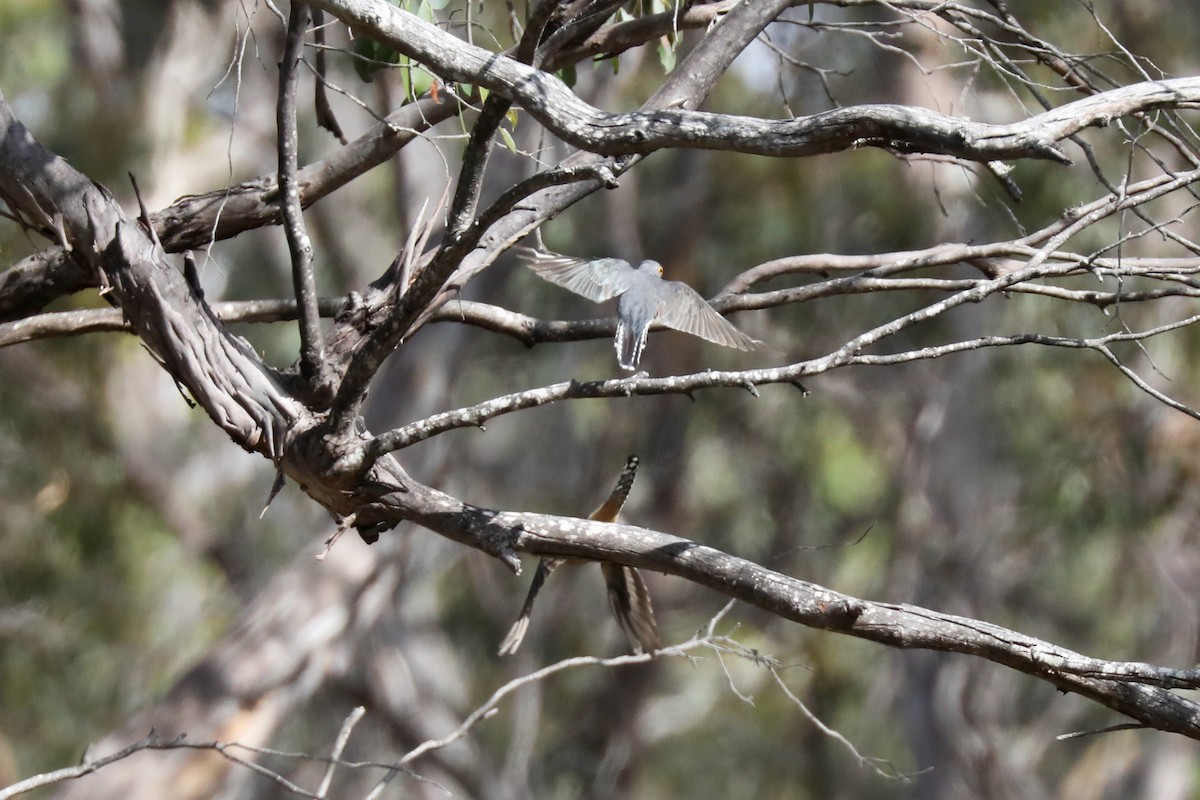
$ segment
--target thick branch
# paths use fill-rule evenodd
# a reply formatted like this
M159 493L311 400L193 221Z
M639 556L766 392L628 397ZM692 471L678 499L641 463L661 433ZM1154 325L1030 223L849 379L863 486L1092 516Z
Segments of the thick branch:
M95 286L95 278L79 265L60 247L51 247L44 251L27 257L12 267L0 273L0 322L15 320L36 312L58 298Z
M473 545L480 536L507 540L514 550L532 555L569 557L608 561L675 575L804 625L854 636L892 647L962 653L987 659L1048 681L1061 690L1075 692L1151 727L1200 739L1200 706L1161 688L1133 682L1140 679L1165 685L1196 685L1192 671L1164 670L1097 660L993 624L908 605L866 601L791 577L698 543L638 527L528 513L494 511L473 507L420 484L410 484L408 494L392 496L403 502L403 515L457 541Z
M67 247L94 272L103 292L120 305L136 333L174 379L184 386L225 432L242 447L277 458L282 451L284 434L302 411L248 344L226 332L201 297L192 292L181 274L166 262L165 254L139 225L128 219L109 194L34 140L0 95L0 192L9 204L34 218L44 218L64 232Z
M937 153L979 162L1023 158L1039 158L1071 163L1056 143L1090 126L1105 126L1113 119L1162 107L1180 107L1200 102L1200 77L1147 82L1111 90L1011 124L979 123L909 106L871 105L837 109L795 119L778 121L683 110L655 110L611 115L584 102L554 76L465 42L381 0L318 0L316 4L369 36L376 38L418 61L445 79L484 86L518 103L561 139L590 152L609 155L644 154L668 147L726 150L767 156L800 157L872 145L907 152Z

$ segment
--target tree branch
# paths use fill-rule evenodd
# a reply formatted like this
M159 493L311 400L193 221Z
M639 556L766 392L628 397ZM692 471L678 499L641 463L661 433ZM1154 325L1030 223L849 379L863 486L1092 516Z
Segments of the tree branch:
M298 158L298 135L296 121L298 70L310 16L309 8L305 3L294 0L290 7L285 45L279 72L277 116L278 184L281 190L282 213L292 268L293 288L299 312L300 354L301 373L307 381L319 406L326 403L332 392L332 377L329 371L319 317L317 295L312 267L312 244L305 227L297 178Z
M132 743L123 749L100 758L90 760L76 766L64 768L36 775L5 787L0 787L0 800L7 800L40 788L83 777L116 762L123 760L138 752L149 749L157 749L158 742L156 737L150 736Z
M333 406L333 428L344 433L353 422L366 387L384 359L414 327L434 312L475 274L487 266L501 249L546 219L595 190L594 186L573 185L542 190L537 203L529 203L498 221L488 230L474 228L442 245L433 262L409 286L393 313L388 313L383 323L368 333L347 368ZM698 45L664 84L647 102L643 108L682 106L699 103L736 57L778 13L789 5L789 0L772 0L738 6ZM635 157L612 162L609 170L614 178L637 161ZM570 168L597 165L590 156L561 165ZM369 3L379 14L390 15L394 7ZM503 60L540 75L536 70L507 58ZM488 53L489 60L501 57ZM430 25L440 38L443 34Z
M1200 705L1157 686L1134 682L1144 680L1164 686L1200 687L1195 670L1156 669L1147 665L1100 661L997 625L906 604L867 601L785 575L695 542L640 527L520 512L505 512L473 507L421 484L409 483L409 493L389 496L401 504L398 513L454 540L471 545L481 534L506 539L515 551L532 555L609 561L677 576L806 626L861 638L892 647L960 653L984 658L1047 681L1059 689L1080 694L1151 727L1200 739Z
M610 58L660 37L684 30L706 27L715 23L738 4L741 0L719 0L715 2L697 3L685 8L676 7L664 12L640 16L632 20L602 27L578 45L570 47L550 56L544 66L549 69L554 69L565 63L575 63L585 59L599 57Z
M530 347L540 344L576 342L613 337L616 327L615 317L574 320L545 320L483 302L451 300L428 318L431 323L457 322L501 334ZM745 310L761 310L847 294L913 291L955 292L980 288L985 279L884 278L856 277L771 292L718 296L709 303L722 314ZM106 332L133 333L118 309L77 309L63 312L50 312L7 323L0 323L0 348L37 340ZM1145 275L1167 281L1185 281L1181 284L1152 289L1106 291L1074 289L1031 282L1020 283L1004 289L1008 294L1024 294L1092 306L1102 310L1125 304L1144 303L1171 297L1200 297L1200 289L1182 274L1165 268ZM244 300L211 303L212 312L224 323L266 323L296 320L298 316L296 301L283 299ZM322 318L333 318L350 308L350 297L319 298L318 311ZM1114 274L1125 277L1142 274L1131 266L1140 259L1129 258L1120 269L1100 264L1116 261L1108 259L1096 260L1097 269L1112 269ZM651 330L666 330L656 323ZM1195 259L1178 259L1190 265Z
M603 155L645 154L668 147L710 149L779 157L801 157L872 145L907 153L937 153L979 162L1023 158L1049 159L1066 165L1072 162L1055 144L1086 128L1106 125L1113 119L1166 106L1185 107L1200 102L1200 77L1140 83L1111 90L1008 125L979 123L909 106L868 105L836 109L792 120L776 121L684 110L655 110L611 115L584 102L552 75L467 43L381 0L317 0L316 4L366 35L383 41L448 80L477 84L503 95L524 108L558 137L584 150Z
M225 331L201 297L193 293L181 274L165 261L165 254L139 225L130 221L108 193L34 140L0 95L0 192L9 204L31 215L52 216L75 257L92 269L105 294L118 303L139 337L164 368L203 406L213 420L240 446L277 459L282 452L284 434L300 416L301 408L248 344Z
M230 238L248 230L282 221L277 175L266 175L231 187L203 194L186 196L151 217L165 250L172 253L207 247L211 242ZM306 208L381 163L432 126L460 112L460 104L442 99L440 103L427 96L394 112L362 136L327 157L300 169L297 178L301 206ZM27 258L0 274L0 323L33 314L57 298L97 285L94 278L57 245Z

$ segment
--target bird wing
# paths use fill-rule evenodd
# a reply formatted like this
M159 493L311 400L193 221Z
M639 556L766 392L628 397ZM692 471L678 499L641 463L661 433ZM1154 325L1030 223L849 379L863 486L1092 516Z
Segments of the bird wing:
M516 247L512 250L540 277L596 302L602 302L620 294L628 288L630 279L636 272L627 261L615 258L579 259L540 251L525 247Z
M610 608L635 653L652 653L663 648L647 585L638 569L610 562L600 562L605 580Z
M605 580L610 608L635 652L646 653L661 649L662 645L648 589L640 572L634 568L610 562L600 562ZM608 522L615 521L632 488L639 463L639 457L631 454L608 499L589 515L589 519Z
M741 331L712 308L705 299L686 284L678 281L663 281L660 291L661 299L657 321L668 327L691 334L721 345L742 350L751 350L762 343Z
M610 598L610 606L634 648L643 648L637 652L650 652L661 647L653 610L645 583L636 569L604 563L603 567ZM501 656L514 654L520 646L528 630L534 602L542 586L551 573L569 560L561 558L546 557L540 560L520 615L503 640L498 651ZM587 518L607 522L614 522L631 490L639 463L638 455L631 455L608 498Z
M518 618L508 632L500 646L498 652L501 656L514 654L522 642L527 632L535 599L546 579L552 572L564 563L564 559L550 558L542 558L539 562L523 607Z

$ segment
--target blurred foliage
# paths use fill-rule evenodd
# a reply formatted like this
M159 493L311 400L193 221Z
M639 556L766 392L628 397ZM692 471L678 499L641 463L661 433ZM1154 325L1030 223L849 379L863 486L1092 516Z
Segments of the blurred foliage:
M845 370L810 381L808 398L791 388L564 404L513 415L421 444L401 456L414 474L476 504L584 515L602 498L627 453L640 453L644 465L624 518L690 538L851 594L981 617L1100 657L1189 665L1196 657L1200 440L1195 422L1152 402L1092 352L1026 348L972 353L898 368ZM272 469L235 450L179 398L131 339L96 336L0 352L0 735L10 741L22 775L76 761L82 746L154 699L233 622L239 609L298 548L314 549L329 527L319 511L293 491L257 521ZM579 670L530 689L542 704L527 777L534 797L622 796L808 798L1006 797L1120 797L1166 734L1135 733L1052 743L1053 734L1118 721L1048 685L964 658L889 652L739 608L725 625L746 645L780 658L791 692L866 754L886 759L911 781L883 781L815 727L759 667L736 661L667 662L639 670ZM688 151L653 155L615 191L589 198L546 227L547 242L563 253L652 255L709 295L747 266L794 253L870 253L1013 236L1103 193L1077 150L1074 167L1016 164L1021 204L961 168L867 150L792 162ZM152 136L137 126L147 74L177 43L140 25L121 31L128 61L107 87L83 80L72 54L72 20L58 4L0 3L0 30L23 47L0 49L0 87L41 137L102 183L148 162ZM551 578L522 658L513 664L492 655L526 588L480 557L445 544L437 556L456 564L440 582L406 587L445 634L470 685L463 714L523 667L581 653L617 653L624 646L606 612L597 568L585 566ZM370 425L377 429L528 386L614 374L611 341L525 347L482 331L441 324L422 331L394 358L373 397ZM341 291L383 271L424 199L440 196L447 170L423 144L321 205L330 220L315 231L323 281ZM851 295L736 318L776 352L732 354L675 334L654 334L646 355L652 373L777 363L826 353L850 336L936 298L930 295ZM1017 294L958 311L906 334L888 348L937 343L985 332L1094 335L1182 317L1180 302L1110 312ZM848 32L791 31L808 64L824 69L837 102L915 102L912 92L938 93L905 57L929 45L910 37L888 50ZM1095 12L1133 53L1150 53L1168 75L1194 71L1195 3L1101 3ZM736 113L782 114L778 86L797 115L831 106L814 72L789 68L762 49L740 61L706 106ZM277 230L218 245L213 280L224 297L282 296L290 284ZM503 260L469 287L466 294L551 320L607 314ZM1194 406L1200 403L1194 328L1120 351L1129 364ZM579 65L576 91L613 108L634 106L663 76L659 54L650 48L611 65ZM1012 14L1063 49L1107 54L1115 48L1081 6L1010 0ZM222 109L206 98L230 59L232 3L200 4L222 26L186 111L198 136L229 137ZM687 638L722 605L710 592L654 575L649 580L668 640ZM333 688L287 731L295 746L322 751L346 706ZM499 770L517 720L514 702L471 736ZM985 68L972 92L970 115L989 119L1007 84ZM284 364L296 348L293 327L242 332ZM269 130L239 139L239 156L265 174L274 169ZM272 75L277 24L265 12L255 28L263 51L244 69ZM1112 747L1142 748L1121 776L1081 778ZM399 70L380 70L362 94L373 104L405 97ZM1119 177L1128 141L1110 131L1086 136ZM494 156L495 191L529 168L507 151ZM241 134L271 112L269 95L245 95ZM1084 253L1110 246L1119 221L1073 242ZM31 249L25 238L3 225L0 252L7 262ZM813 17L828 22L884 15L818 6ZM210 164L191 192L228 181L225 164ZM1144 238L1125 251L1173 256L1174 245ZM524 119L514 135L521 149L543 146ZM353 59L334 61L335 82L353 86ZM348 105L339 111L360 130L374 121ZM1188 753L1178 779L1193 786L1198 762ZM332 145L309 131L311 158ZM149 4L121 3L125 19Z

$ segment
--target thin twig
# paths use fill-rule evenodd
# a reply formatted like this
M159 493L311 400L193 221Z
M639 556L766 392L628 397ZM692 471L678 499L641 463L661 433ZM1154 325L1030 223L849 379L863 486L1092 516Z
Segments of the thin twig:
M0 789L0 800L7 800L36 789L79 778L92 773L108 765L122 760L140 751L153 748L157 739L151 735L116 752L103 757L88 761L82 764L36 775Z
M799 697L794 694L780 676L777 667L770 665L766 666L772 677L788 699L804 714L807 719L825 735L843 745L855 758L861 766L868 767L882 777L894 780L910 781L910 776L900 774L887 760L864 756L858 750L844 735L827 725L815 715Z
M354 728L367 712L364 706L357 706L350 713L345 720L336 740L330 755L330 759L321 783L316 793L319 798L326 798L332 781L335 770L347 744L350 736Z
M317 123L331 133L343 146L349 143L345 136L329 102L327 89L328 83L326 79L327 68L326 63L326 50L324 46L326 25L324 25L323 12L318 10L313 12L314 36L316 45L313 68L316 78L314 85L314 103Z

